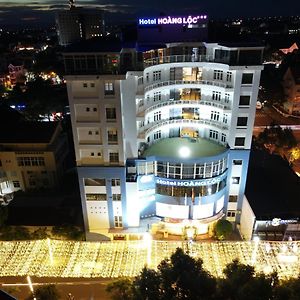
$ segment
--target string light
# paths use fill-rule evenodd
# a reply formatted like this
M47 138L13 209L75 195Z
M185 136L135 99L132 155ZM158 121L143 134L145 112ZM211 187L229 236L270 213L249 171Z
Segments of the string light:
M178 247L182 248L194 258L201 258L203 262L203 267L213 275L219 277L223 277L223 270L232 260L237 259L244 264L253 265L257 272L263 272L268 273L272 270L278 273L279 278L284 279L294 278L299 275L300 253L300 242L292 241L285 242L255 241L229 242L198 242L188 243L184 241L154 241L148 238L144 240L134 241L90 242L49 240L0 242L0 277L13 276L26 276L71 278L82 277L88 278L99 277L106 278L133 277L139 274L143 267L147 264L154 268L164 259L169 257Z

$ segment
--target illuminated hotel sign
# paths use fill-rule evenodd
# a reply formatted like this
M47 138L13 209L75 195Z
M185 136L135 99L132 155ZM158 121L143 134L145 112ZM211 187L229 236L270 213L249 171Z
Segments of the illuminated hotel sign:
M198 15L196 16L190 15L188 16L178 16L180 17L174 16L166 16L150 18L139 18L138 20L138 24L139 26L158 25L181 25L181 24L185 25L196 24L201 20L205 20L207 19L207 15Z
M222 179L223 181L223 176L221 177L213 178L202 180L178 180L171 180L164 178L156 178L156 183L158 184L171 186L182 187L193 187L204 186L214 184L220 182Z

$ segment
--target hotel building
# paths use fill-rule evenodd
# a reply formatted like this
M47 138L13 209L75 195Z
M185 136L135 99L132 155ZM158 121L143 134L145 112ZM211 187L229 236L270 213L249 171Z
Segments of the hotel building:
M204 236L210 234L216 221L224 217L239 227L245 187L260 76L263 47L229 45L213 43L187 42L182 43L170 43L162 47L144 51L142 56L133 49L118 46L107 48L109 43L99 43L97 49L75 50L69 49L64 55L69 100L85 227L87 239L99 238L103 235L112 238L126 237L149 230L153 233L174 234L188 236Z

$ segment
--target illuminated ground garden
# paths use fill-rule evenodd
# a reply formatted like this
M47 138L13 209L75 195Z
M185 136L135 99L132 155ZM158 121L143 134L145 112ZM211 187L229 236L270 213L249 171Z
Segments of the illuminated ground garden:
M161 260L169 256L178 246L194 257L201 257L204 262L204 267L215 276L222 276L222 271L226 265L237 257L242 263L254 265L257 271L267 273L277 271L280 278L298 277L300 268L300 242L213 242L191 243L176 241L155 241L147 240L143 241L95 242L81 242L40 240L38 241L6 242L0 242L0 277L13 276L63 277L80 277L91 278L95 277L112 278L126 276L132 277L138 274L145 264L153 268L157 266Z

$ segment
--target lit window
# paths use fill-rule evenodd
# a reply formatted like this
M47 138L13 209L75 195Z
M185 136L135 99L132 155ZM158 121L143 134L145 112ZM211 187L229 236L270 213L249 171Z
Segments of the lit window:
M232 184L239 184L240 182L240 177L232 177Z
M104 88L105 95L114 95L115 91L114 93L114 86L113 82L105 82L105 90Z

